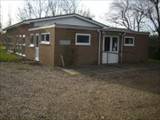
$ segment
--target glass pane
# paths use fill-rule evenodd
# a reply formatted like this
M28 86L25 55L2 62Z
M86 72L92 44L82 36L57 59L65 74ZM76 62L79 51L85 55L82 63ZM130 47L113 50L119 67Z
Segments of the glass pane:
M104 43L104 51L107 52L105 51L110 51L110 37L106 37Z
M31 36L31 40L30 43L33 44L34 44L34 36Z
M77 37L77 42L80 43L89 43L89 36L85 36L79 35Z
M49 41L49 34L46 34L46 41Z
M133 44L133 38L125 38L125 44Z
M43 35L41 35L41 41L45 41L45 36Z
M112 40L113 40L112 47L112 51L117 51L118 49L118 38L117 37L113 37Z
M36 39L36 47L38 47L39 41L39 36L37 34Z

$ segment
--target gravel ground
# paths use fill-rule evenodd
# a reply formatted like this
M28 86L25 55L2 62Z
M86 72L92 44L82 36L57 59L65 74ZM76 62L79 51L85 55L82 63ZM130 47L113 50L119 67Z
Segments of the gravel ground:
M3 120L160 120L160 65L129 65L102 66L96 67L96 66L73 68L81 73L79 75L71 76L63 72L57 68L52 68L47 66L37 65L33 65L18 63L0 63L0 119Z

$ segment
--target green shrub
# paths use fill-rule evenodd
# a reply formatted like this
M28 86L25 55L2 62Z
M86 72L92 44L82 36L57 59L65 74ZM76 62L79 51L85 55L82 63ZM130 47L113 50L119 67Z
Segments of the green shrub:
M14 62L18 60L17 56L13 54L7 52L6 48L4 46L0 45L0 62Z

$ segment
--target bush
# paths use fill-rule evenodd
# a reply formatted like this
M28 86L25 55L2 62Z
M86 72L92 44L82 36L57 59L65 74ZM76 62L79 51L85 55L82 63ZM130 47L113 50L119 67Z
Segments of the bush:
M12 54L7 52L6 48L4 46L0 45L0 62L14 62L18 60L16 55Z

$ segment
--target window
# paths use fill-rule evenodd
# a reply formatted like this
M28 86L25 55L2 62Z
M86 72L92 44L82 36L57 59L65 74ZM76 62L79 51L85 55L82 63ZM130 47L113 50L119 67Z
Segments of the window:
M41 43L48 44L50 43L50 34L48 33L42 33L41 36Z
M34 35L32 33L30 36L30 47L34 47Z
M113 37L112 40L112 51L118 51L118 38L117 37Z
M90 43L91 35L89 34L84 34L76 33L76 37L75 40L76 38L75 44L78 45L90 45Z
M135 38L133 37L125 37L124 42L124 46L134 46L134 42Z
M36 34L35 46L38 47L39 45L39 34Z

